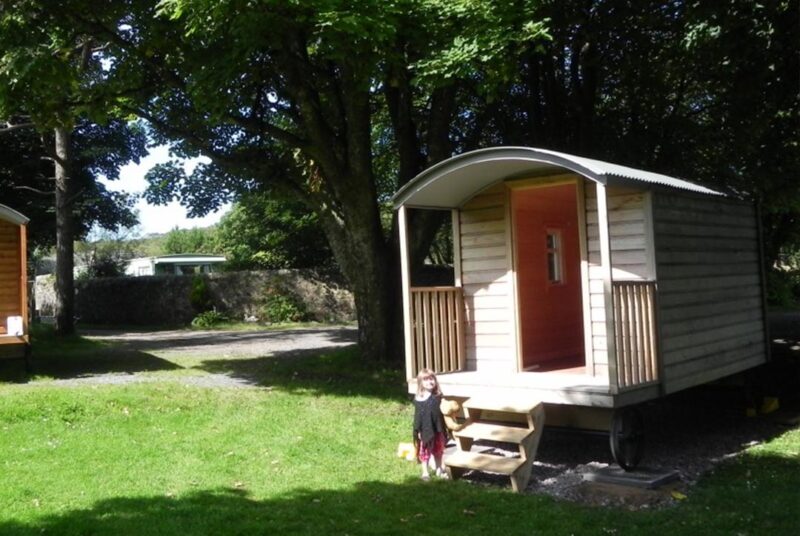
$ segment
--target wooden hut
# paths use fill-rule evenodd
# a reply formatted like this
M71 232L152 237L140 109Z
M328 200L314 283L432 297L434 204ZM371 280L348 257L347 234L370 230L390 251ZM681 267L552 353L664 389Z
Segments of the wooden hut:
M26 356L29 341L28 320L26 233L27 217L0 203L0 358L18 358Z
M766 362L767 348L759 225L755 206L699 185L668 176L553 151L523 147L495 147L459 155L426 170L402 188L393 198L400 220L406 365L409 393L415 390L415 374L424 367L436 370L446 395L466 400L477 418L480 409L521 408L524 414L541 403L547 406L548 423L593 427L629 428L630 421L613 422L612 411L733 374ZM416 286L409 271L407 235L408 210L445 210L451 212L455 271L453 286L425 287Z

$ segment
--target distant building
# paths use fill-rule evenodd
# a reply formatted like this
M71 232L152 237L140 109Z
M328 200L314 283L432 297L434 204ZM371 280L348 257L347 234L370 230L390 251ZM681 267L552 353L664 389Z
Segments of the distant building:
M225 256L195 254L174 254L154 257L135 258L130 260L125 270L126 275L135 276L168 275L179 275L216 272L226 260Z

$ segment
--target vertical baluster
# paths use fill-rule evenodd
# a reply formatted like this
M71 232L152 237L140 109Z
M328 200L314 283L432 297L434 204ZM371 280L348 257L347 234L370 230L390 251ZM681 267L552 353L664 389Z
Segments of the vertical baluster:
M439 291L439 308L440 338L439 342L440 348L441 369L444 373L449 371L447 353L447 328L446 305L447 295L446 291Z
M410 292L410 311L409 311L411 330L410 329L411 341L412 368L411 373L412 377L415 377L418 370L416 345L417 335L416 323L415 304L415 293Z
M656 333L655 296L655 283L649 283L648 288L648 334L650 342L650 362L651 376L653 380L658 380L657 347Z
M443 369L448 372L452 371L451 365L450 346L449 342L450 338L450 318L448 312L448 304L450 300L450 292L447 290L442 290L440 305L442 325L441 329L442 333L442 343Z
M624 330L623 313L625 305L624 298L624 290L621 284L617 284L616 287L617 300L615 310L615 319L616 331L618 331L617 352L618 356L617 360L618 380L620 387L625 387L625 361Z
M464 370L466 367L466 353L465 348L464 319L465 315L463 291L461 287L457 289L455 304L456 310L456 334L457 356L457 370Z
M643 382L643 352L642 329L643 325L641 295L642 297L642 285L638 282L632 286L634 297L634 304L635 312L634 317L635 351L633 357L634 375L634 382L638 384Z
M622 312L623 306L621 289L618 284L615 289L615 330L617 334L616 348L617 356L617 367L618 383L619 387L624 387L624 354L623 335Z
M449 335L449 339L451 363L450 362L451 370L455 371L458 370L457 339L456 340L458 327L457 326L456 310L457 304L457 288L450 292L450 298L448 302L449 314L449 324L450 328Z
M450 310L451 292L449 289L444 291L442 296L443 324L442 330L443 334L443 345L444 365L448 372L453 370L451 365L452 357L451 346L450 342L451 336L451 321Z
M423 325L425 336L424 335L425 351L425 368L433 368L432 357L432 334L430 312L430 293L426 291L423 294L423 316L424 318Z
M619 293L620 297L619 304L620 326L620 363L618 363L620 371L620 386L624 387L628 385L627 380L627 347L626 349L627 336L625 322L627 315L626 311L627 305L625 288L624 284L619 284Z
M440 334L439 341L441 366L441 370L444 372L448 371L447 360L447 336L446 305L446 300L447 296L445 291L439 291L438 313L439 317L439 330Z
M448 317L451 328L449 342L451 362L451 370L456 371L458 370L458 362L457 351L456 336L457 330L455 313L456 309L456 295L457 289L453 289L450 294L450 297L448 305Z
M417 362L419 369L425 368L425 330L423 309L424 303L424 294L418 291L417 296L417 325L418 337L417 341L418 347L418 360Z
M628 335L630 351L629 356L629 386L635 385L636 381L636 319L635 315L636 311L635 296L635 284L631 283L626 283L626 287L628 294Z
M430 301L431 335L431 341L432 353L431 351L432 369L437 372L440 372L439 353L439 339L438 310L438 293L434 290L429 291Z
M654 380L651 367L651 359L650 326L650 283L645 283L642 287L642 336L643 352L642 361L644 381L649 382Z
M420 341L422 341L422 329L419 305L419 292L411 290L411 307L413 318L411 326L414 334L414 339L412 343L414 358L414 367L416 367L416 372L418 373L422 367L422 355L420 345Z
M632 305L631 288L629 284L623 282L623 290L625 298L625 308L624 312L625 314L623 323L625 332L625 374L626 386L630 386L633 382L632 375L632 329L631 317L632 313Z
M627 283L626 285L628 290L629 302L629 308L628 312L629 318L629 322L630 366L630 385L635 385L637 382L636 373L637 375L636 367L637 361L636 342L636 287L635 283Z

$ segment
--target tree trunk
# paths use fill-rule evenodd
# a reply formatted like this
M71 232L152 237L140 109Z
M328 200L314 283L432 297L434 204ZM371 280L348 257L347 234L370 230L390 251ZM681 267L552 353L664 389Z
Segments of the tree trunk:
M364 361L384 361L401 362L403 355L402 324L396 315L400 310L392 290L399 285L396 256L388 245L378 222L369 203L348 203L346 211L336 213L325 200L327 196L312 193L307 200L312 202L320 217L320 221L338 265L353 292L359 331L359 342Z
M404 347L402 340L402 322L397 318L401 309L395 299L396 276L397 270L390 261L393 255L387 255L380 259L375 259L367 264L371 266L352 272L347 275L353 290L359 330L359 341L364 359L372 361L388 361L394 363L403 363Z
M74 333L74 277L73 273L74 259L74 231L72 209L72 183L70 175L70 131L63 127L56 127L55 132L55 179L56 185L55 192L56 214L56 289L55 312L55 327L56 335L63 336Z

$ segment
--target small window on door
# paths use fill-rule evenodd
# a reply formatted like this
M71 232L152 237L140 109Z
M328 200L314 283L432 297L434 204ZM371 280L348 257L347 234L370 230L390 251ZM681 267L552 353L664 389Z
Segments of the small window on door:
M558 284L563 282L562 244L562 239L560 230L548 229L546 232L546 252L548 280L549 284Z

